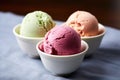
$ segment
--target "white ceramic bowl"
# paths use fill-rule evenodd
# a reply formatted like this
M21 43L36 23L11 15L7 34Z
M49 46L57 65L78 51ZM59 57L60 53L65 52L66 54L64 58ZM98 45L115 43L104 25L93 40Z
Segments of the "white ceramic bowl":
M19 24L17 25L13 28L13 32L16 37L18 43L20 47L23 52L28 54L30 57L34 58L39 57L39 53L38 55L36 48L36 44L40 41L44 39L42 38L38 38L26 37L22 36L18 33L20 33L20 26L22 25Z
M105 27L101 24L97 25L99 26L99 34L95 36L85 37L81 37L81 39L87 42L89 46L88 52L87 52L86 56L88 56L92 54L93 52L97 50L100 45L101 42L103 37L105 34Z
M59 55L54 55L48 54L44 52L43 52L38 48L39 44L41 44L42 41L40 42L36 45L36 48L41 58L43 64L45 68L53 74L55 75L59 75L68 74L73 72L79 68L81 63L83 60L84 56L86 53L88 49L88 44L84 41L82 41L82 45L84 48L85 49L81 52L73 55L63 55L65 56Z

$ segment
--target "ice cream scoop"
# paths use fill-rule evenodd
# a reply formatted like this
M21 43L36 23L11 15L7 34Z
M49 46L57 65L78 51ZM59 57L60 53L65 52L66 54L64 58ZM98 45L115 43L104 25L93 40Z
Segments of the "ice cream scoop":
M96 17L90 13L85 11L77 11L72 14L70 16L64 24L61 25L67 25L74 29L80 36L81 34L81 39L87 42L89 46L88 52L87 52L86 56L88 56L98 49L102 40L103 37L105 33L105 28L102 24L98 23L98 21Z
M85 41L81 41L81 39L79 35L75 30L70 27L66 26L58 25L57 26L50 30L45 36L44 40L37 43L36 48L43 64L45 68L53 74L56 75L62 75L69 74L77 70L82 62L86 53L87 52L89 47L87 43Z
M44 12L40 11L33 11L35 12L28 13L23 19L22 23L18 24L13 28L13 32L16 37L18 43L20 47L23 52L28 54L30 57L35 58L39 57L39 56L36 49L36 45L39 41L43 40L44 36L47 32L48 31L55 26L55 22L54 21L51 17L51 16Z
M69 55L79 53L81 50L81 39L79 35L78 35L76 31L71 28L67 26L57 26L55 27L48 32L45 36L45 38L42 44L40 45L39 46L40 49L45 52L49 54L58 55Z
M73 13L72 13L67 20L65 24L71 27L75 30L78 31L76 32L82 36L82 37L87 36L93 36L97 35L99 30L97 29L99 29L98 26L98 21L95 16L88 12L84 11L77 11Z
M24 36L25 37L43 37L46 33L47 32L56 25L55 24L55 23L50 15L45 12L41 11L33 11L35 12L28 13L24 18L21 25L20 31L20 35Z

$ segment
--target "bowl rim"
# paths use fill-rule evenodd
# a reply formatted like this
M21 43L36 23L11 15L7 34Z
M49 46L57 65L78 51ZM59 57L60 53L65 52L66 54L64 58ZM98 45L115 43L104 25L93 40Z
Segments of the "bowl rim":
M40 53L46 56L57 58L68 58L73 57L84 54L88 51L89 47L86 41L82 40L81 39L81 43L83 43L86 47L82 52L71 55L56 55L48 54L42 51L38 48L39 44L40 44L44 41L42 40L43 41L39 41L36 46L36 48L38 52L39 55Z
M16 32L16 29L20 28L20 25L22 24L17 24L13 29L13 34L16 36L20 38L31 40L35 40L44 39L44 37L28 37L22 36Z
M103 32L99 34L94 36L90 36L84 37L81 36L81 39L89 39L96 38L102 36L106 33L106 29L105 29L104 25L103 25L100 23L97 25L102 27L104 31Z

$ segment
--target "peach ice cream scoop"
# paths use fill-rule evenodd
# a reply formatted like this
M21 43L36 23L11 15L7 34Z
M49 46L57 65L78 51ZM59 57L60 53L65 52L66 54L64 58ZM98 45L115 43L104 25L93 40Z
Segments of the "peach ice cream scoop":
M77 33L81 35L81 37L90 36L94 36L98 34L99 30L98 25L98 21L95 16L88 12L84 11L77 11L73 13L72 13L68 19L67 20L65 24L73 28Z

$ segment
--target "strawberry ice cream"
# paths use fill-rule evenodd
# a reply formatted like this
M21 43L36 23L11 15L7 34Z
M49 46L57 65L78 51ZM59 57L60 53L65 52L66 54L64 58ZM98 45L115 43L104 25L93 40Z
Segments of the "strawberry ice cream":
M78 31L76 32L82 36L82 37L89 36L94 36L98 34L99 31L98 28L99 30L98 26L98 22L95 16L88 12L84 11L77 11L72 14L70 16L66 22L65 24L71 27L76 31Z
M67 26L57 26L55 27L48 32L45 36L45 38L42 44L39 45L39 49L40 49L46 53L56 55L69 55L79 53L81 52L81 41L80 37L77 33L77 32L73 30L73 29Z

